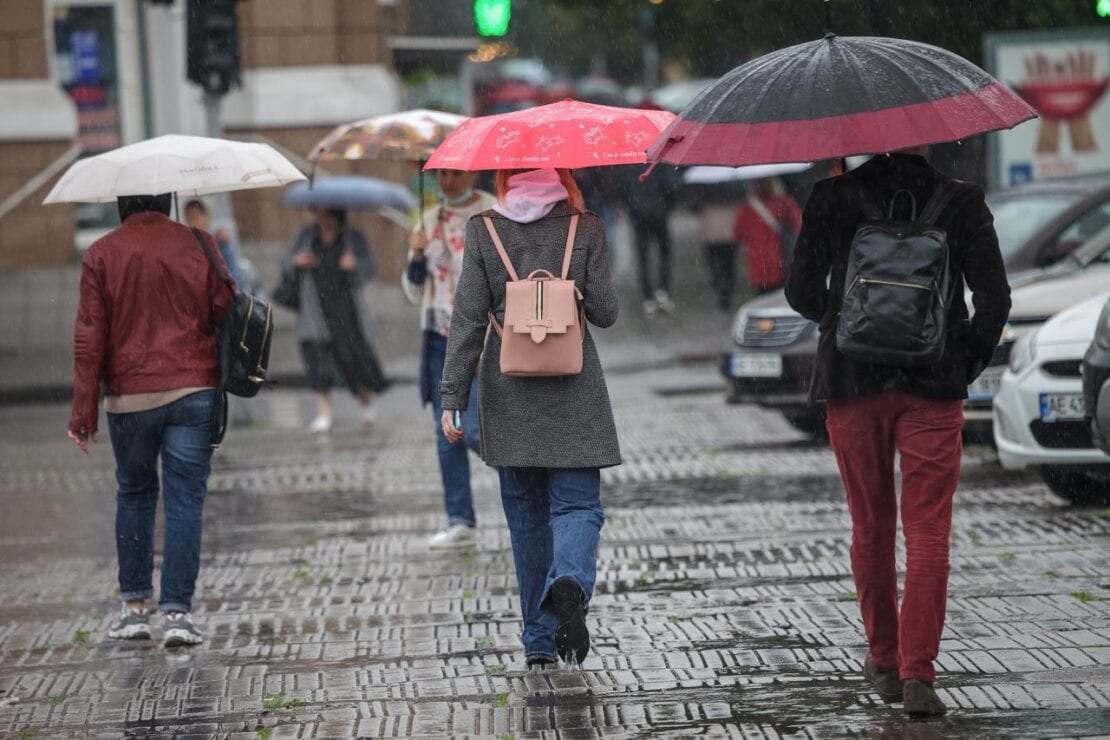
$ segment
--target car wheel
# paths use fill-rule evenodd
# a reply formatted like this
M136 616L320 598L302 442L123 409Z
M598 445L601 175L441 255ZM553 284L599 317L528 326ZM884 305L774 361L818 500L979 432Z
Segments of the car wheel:
M828 435L825 423L825 415L822 411L809 410L802 412L783 412L787 422L800 432L820 440L827 439Z
M1042 479L1054 494L1077 505L1103 505L1110 504L1110 467L1093 469L1062 466L1042 466L1041 471Z

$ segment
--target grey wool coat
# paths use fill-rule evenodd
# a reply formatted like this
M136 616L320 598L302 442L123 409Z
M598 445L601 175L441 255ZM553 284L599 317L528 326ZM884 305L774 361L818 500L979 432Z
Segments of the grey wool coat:
M481 429L481 454L486 463L493 466L564 468L609 467L622 461L607 387L594 341L586 326L583 350L583 371L575 376L521 378L502 375L499 364L501 340L489 327L488 312L492 309L498 321L503 322L508 275L481 217L490 216L518 275L524 276L539 268L559 275L573 208L563 200L543 219L527 224L517 223L491 210L472 218L467 226L463 266L452 317L441 390L444 409L465 409L472 378L479 371L479 406ZM618 315L618 297L611 276L603 224L597 216L586 212L580 217L568 276L584 294L587 323L603 328L613 325Z

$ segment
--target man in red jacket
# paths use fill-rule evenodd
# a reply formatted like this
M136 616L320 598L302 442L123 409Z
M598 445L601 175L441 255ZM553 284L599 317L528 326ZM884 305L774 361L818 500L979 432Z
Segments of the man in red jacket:
M233 296L213 268L192 230L168 218L171 195L119 197L120 227L91 245L83 261L75 336L75 382L68 436L86 453L98 430L98 402L101 385L105 388L109 432L117 466L116 534L122 613L109 629L109 636L118 639L150 639L151 633L146 603L153 595L153 535L159 489L158 458L162 458L165 525L160 601L166 647L199 644L204 638L189 614L199 566L202 512L211 458L210 432L219 373L216 333ZM216 254L216 246L209 235L203 234Z

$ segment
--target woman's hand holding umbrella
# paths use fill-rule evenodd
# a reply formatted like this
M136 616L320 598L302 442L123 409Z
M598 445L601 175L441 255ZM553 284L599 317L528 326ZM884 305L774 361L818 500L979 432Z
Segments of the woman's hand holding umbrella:
M410 236L409 241L409 245L413 253L413 259L418 262L424 260L424 253L429 243L429 239L422 225L421 227L413 232Z
M319 260L310 250L302 250L297 253L293 260L294 267L298 269L316 269L320 264Z
M358 268L358 263L355 254L349 250L345 250L341 256L339 262L340 269L346 272L355 272Z

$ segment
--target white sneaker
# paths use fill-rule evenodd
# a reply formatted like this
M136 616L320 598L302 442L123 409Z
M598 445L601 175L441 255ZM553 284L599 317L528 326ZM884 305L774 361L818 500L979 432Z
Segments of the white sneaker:
M475 545L477 540L475 528L462 524L456 524L432 536L428 541L428 548L433 549L446 549L471 546Z
M364 430L373 427L378 419L378 411L376 402L372 402L363 408L361 415L361 424Z
M308 430L313 434L324 434L329 432L332 426L332 420L330 417L322 416L318 416L308 425Z
M660 311L673 316L676 312L676 306L669 293L663 290L657 290L655 296L655 301Z
M650 318L656 315L658 307L655 301L651 299L645 299L642 304L642 309L645 315Z
M145 608L133 610L124 605L119 618L110 624L108 637L115 639L151 639L151 632L148 613Z

